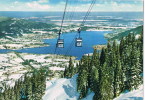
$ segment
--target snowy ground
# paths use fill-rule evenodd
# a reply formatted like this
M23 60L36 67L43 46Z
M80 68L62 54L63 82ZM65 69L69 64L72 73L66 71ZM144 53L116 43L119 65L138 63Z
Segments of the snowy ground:
M121 94L120 96L114 99L115 100L143 100L143 96L144 94L143 90L143 86L142 84L139 88L139 89L131 91L131 92Z
M74 75L73 77L69 79L64 78L48 81L46 83L46 89L44 97L43 95L43 100L78 100L79 96L79 93L77 91L77 82L76 84L77 75ZM91 93L85 98L81 100L92 100L92 98L94 95L94 93Z
M55 80L47 81L46 86L47 84L45 94L43 97L43 100L77 100L78 96L79 98L79 92L78 94L76 87L77 89L76 84L76 80L77 76L76 74L73 78L69 79L63 78Z
M0 85L1 87L3 83L5 83L11 87L13 87L15 85L15 81L22 77L27 71L26 69L22 64L23 60L22 62L22 59L18 58L14 53L9 53L7 54L0 54Z
M43 100L78 100L79 96L79 93L77 91L77 85L76 81L77 79L77 75L74 75L72 78L68 79L65 78L57 79L49 81L46 82L46 89L44 97L43 95ZM122 94L118 97L113 100L143 100L143 86L142 84L139 88L139 89L131 91L131 92L124 93ZM82 99L83 100L93 100L94 93L92 92L91 92L87 95L88 96Z
M4 54L0 54L0 87L3 87L3 84L5 84L12 87L15 85L15 81L16 81L24 76L24 74L32 70L30 66L26 64L24 66L24 63L26 60L31 61L29 60L34 60L30 62L30 65L34 67L34 68L47 67L50 71L51 78L59 78L60 76L60 72L63 71L64 71L66 65L68 65L69 59L69 57L59 56L48 54L39 54L41 55L35 54L19 53L19 56L13 52L9 52L11 53ZM59 66L62 65L61 67ZM75 59L74 57L73 59ZM53 64L52 62L53 60Z

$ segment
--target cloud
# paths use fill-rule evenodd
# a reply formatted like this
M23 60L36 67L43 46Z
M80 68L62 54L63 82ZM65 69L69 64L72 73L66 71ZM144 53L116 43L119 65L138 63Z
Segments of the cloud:
M42 5L37 2L33 2L25 4L27 5L27 7L34 9L38 9L45 10L50 8L51 7L45 4L44 6L44 4Z
M48 4L43 4L44 2L44 0L42 4L42 0L40 4L39 1L26 2L22 2L16 1L14 2L9 4L5 4L4 6L4 4L0 4L1 9L0 10L1 11L48 11L50 7Z
M23 2L21 2L25 0L13 0L15 1L11 3L0 3L1 11L63 11L64 9L65 4L65 0L26 0ZM139 2L143 2L143 0L97 0L97 1L92 10L93 11L102 11L106 12L117 11L143 11L143 3L139 3ZM76 11L87 11L90 5L91 0L69 0L70 3L69 4L67 10L71 11L75 11L73 10L76 9ZM78 1L80 3L76 4L75 5L76 2L74 1ZM89 2L87 3L81 3L83 2ZM51 2L53 1L53 5ZM137 3L133 3L134 1ZM7 1L9 0L5 0ZM131 3L129 3L130 1ZM72 4L73 2L74 4Z
M20 2L16 1L15 0L14 4L18 4Z
M115 11L115 12L119 11L124 12L132 12L136 11L134 12L143 11L143 5L129 4L120 4L116 2L110 2L109 4L107 3L103 5L101 4L96 4L93 9L93 11Z
M50 1L48 0L39 0L38 3L48 3Z

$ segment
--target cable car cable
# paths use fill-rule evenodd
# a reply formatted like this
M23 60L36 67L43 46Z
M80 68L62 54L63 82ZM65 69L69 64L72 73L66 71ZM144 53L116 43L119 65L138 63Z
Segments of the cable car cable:
M72 50L71 49L76 37L77 37L78 33L76 33L76 34L68 48L65 54L66 55L70 53L68 52Z
M92 2L85 16L83 20L82 25L85 25L83 24L87 21L86 20L88 17L96 1L97 0L92 0Z
M81 25L83 25L88 17L88 16L90 13L90 12L92 9L96 1L97 0L92 0L92 2L84 18ZM67 50L65 54L67 54L70 50L75 39L77 35L77 33L73 40L70 46L70 49ZM79 38L80 36L80 31L79 33ZM79 27L79 29L80 29L80 28Z
M75 2L77 3L74 9L74 10L70 16L70 21L71 23L74 16L76 13L75 13L77 6L79 2L78 0ZM70 46L69 46L67 51L66 52L65 54L66 56L71 49L71 46L72 46L74 42L76 37L77 37L78 33L77 32L70 45ZM77 12L77 14L78 14L78 13Z
M62 20L60 28L59 33L61 32L64 20L65 16L68 3L68 0L66 0L65 8L64 11Z
M57 42L54 52L55 55L58 45L59 46L59 45L61 41L61 45L60 46L64 46L64 41L60 39L61 32L64 21L65 16L68 3L68 0L66 0L65 6L62 19L59 32L59 34L58 32L59 36L57 40Z
M93 7L96 2L96 0L92 0L92 2L85 16L81 25L84 25L86 21L86 20L88 17Z

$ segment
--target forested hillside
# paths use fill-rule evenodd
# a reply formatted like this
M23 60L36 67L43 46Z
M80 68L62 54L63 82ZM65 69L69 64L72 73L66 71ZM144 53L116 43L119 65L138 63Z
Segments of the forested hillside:
M138 35L140 35L137 39L135 35L136 34L130 34L127 36L121 39L120 44L117 44L115 40L112 44L112 42L108 42L107 47L102 49L99 53L95 48L93 55L91 56L83 56L79 63L75 66L72 59L70 57L69 65L65 69L63 77L67 78L71 78L72 76L76 74L78 75L77 80L77 90L79 94L79 98L81 99L86 97L90 92L94 92L95 94L93 98L95 100L112 100L117 97L123 92L127 90L131 91L132 90L137 89L139 85L143 83L143 37L143 31ZM0 100L41 100L43 95L44 95L46 87L46 76L48 73L46 74L47 70L43 66L39 71L31 73L26 74L23 78L19 79L15 84L14 87L6 86L8 85L4 84L5 87L1 89L0 94Z
M137 27L133 29L128 30L117 34L112 33L112 34L107 34L106 37L110 39L108 40L115 40L116 39L121 40L121 38L129 35L130 34L135 34L136 35L141 33L143 28L143 24L142 26ZM107 36L109 35L109 37Z
M53 27L55 26L51 24L48 24L40 22L36 22L23 19L11 18L4 17L0 17L0 37L9 36L18 36L16 35L20 36L24 33L32 33L32 30L35 29L47 30L52 28Z
M46 78L43 68L40 69L40 70L34 73L29 73L24 75L26 76L20 78L17 82L16 81L14 86L7 86L5 83L4 86L5 86L2 91L4 92L0 92L0 100L41 100L43 95L44 95L46 86Z
M140 84L142 84L143 79L142 75L143 71L143 31L140 32L140 36L137 40L135 37L135 34L130 34L127 36L121 39L120 44L117 44L115 40L111 45L111 42L108 42L107 47L108 48L102 49L101 53L94 50L94 52L92 56L84 56L76 67L75 68L72 62L73 62L70 58L70 63L68 69L67 67L64 73L64 77L69 78L67 77L71 77L76 73L78 73L77 83L77 87L78 91L80 94L80 98L85 98L90 89L95 93L94 98L94 100L111 100L119 95L126 90L130 90L137 89Z

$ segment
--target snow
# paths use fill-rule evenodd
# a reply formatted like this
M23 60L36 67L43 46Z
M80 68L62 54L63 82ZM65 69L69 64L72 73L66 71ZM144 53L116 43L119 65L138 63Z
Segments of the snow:
M85 20L88 21L94 21L92 22L97 21L102 21L100 22L104 21L108 21L106 20ZM74 22L83 21L81 20L71 20ZM61 20L50 20L53 21L63 21ZM66 21L71 21L69 20L63 20Z
M9 78L12 79L10 78L15 78L16 80L20 78L23 74L12 74L14 75L10 75Z
M15 40L14 38L10 36L5 36L10 39Z
M21 44L4 44L8 47L13 47L22 48L24 46Z
M64 71L65 69L66 68L56 67L49 67L49 70L57 71L55 70L60 71Z
M143 90L143 86L142 84L139 88L139 89L131 91L131 92L121 94L120 96L114 99L115 100L143 100L143 93L144 95Z
M43 34L44 33L49 33L46 31L33 31L34 33L38 32Z
M23 61L23 60L19 58L15 58L14 61L18 63L22 63Z
M43 97L43 100L77 100L79 97L79 93L77 91L77 85L76 83L77 75L75 75L70 79L63 78L55 80L47 81L46 85L46 89L45 94Z
M86 53L88 54L84 54L84 56L90 56L94 54L92 53Z
M78 75L77 74L73 76L73 77L69 79L65 78L56 79L48 81L46 81L46 89L45 94L42 99L45 100L78 100L79 98L79 93L77 91L77 77ZM93 100L94 93L92 92L91 92L84 98L80 100Z
M0 63L5 62L7 62L8 61L7 56L8 55L1 55L0 58Z
M135 37L137 40L140 36L140 34L137 34Z
M70 60L66 59L55 59L55 61L66 61L66 62Z
M77 77L78 75L77 74L75 75L71 78L69 79L64 78L49 80L51 81L46 81L46 89L45 94L42 99L45 100L78 100L79 96L79 93L77 91ZM138 89L136 90L134 90L130 92L123 93L118 97L113 100L143 100L143 85L140 85ZM93 100L93 96L96 94L90 91L86 97L80 100Z
M85 31L109 31L111 30L106 30L102 29L98 30L94 28L95 29L90 29Z
M88 95L86 95L88 96L81 100L93 100L93 96L96 94L92 92Z
M22 74L14 74L12 75L11 75L7 78L9 79L6 83L8 86L13 87L15 86L15 81L22 77L24 75Z

